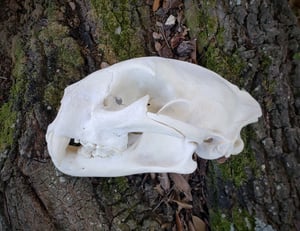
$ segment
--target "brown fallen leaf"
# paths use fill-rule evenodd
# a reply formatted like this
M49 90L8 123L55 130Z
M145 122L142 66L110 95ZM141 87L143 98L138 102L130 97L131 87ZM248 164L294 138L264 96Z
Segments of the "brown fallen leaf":
M165 192L169 191L170 187L170 181L167 173L160 173L158 177L159 181L160 181L160 185Z
M203 220L198 217L193 215L192 218L193 224L195 228L196 231L206 231L206 225Z
M176 221L177 231L183 231L183 227L179 214L179 212L176 212L175 217L176 215Z
M156 174L154 173L150 173L150 176L152 180L156 179Z
M190 231L196 231L196 230L193 223L191 223L193 222L189 220L188 224L189 230Z
M155 32L154 33L153 31L152 36L155 40L159 40L163 39L163 38L162 34Z
M180 211L182 209L191 209L194 207L192 205L185 202L180 201L176 200L174 200L174 199L170 201L177 203L178 207L178 211Z
M184 193L185 196L187 201L192 201L191 187L190 186L186 179L182 176L184 175L174 173L170 173L169 175L173 182L174 182L175 186L179 191Z
M186 37L182 36L183 35L178 33L176 34L171 38L170 43L171 48L173 49L179 45L185 38Z
M184 12L185 11L181 10L177 13L177 20L179 25L181 25L183 20L184 20Z
M159 52L160 52L160 51L162 47L160 43L156 41L154 45L156 51Z
M157 11L160 6L160 0L154 0L152 7L152 9L154 12Z
M159 184L155 186L154 189L162 196L165 194L164 191L160 185Z
M167 58L173 58L174 56L174 55L171 48L170 49L167 45L163 45L165 46L162 46L161 50L158 52L159 56Z
M169 230L171 227L171 223L163 223L160 228L163 230Z

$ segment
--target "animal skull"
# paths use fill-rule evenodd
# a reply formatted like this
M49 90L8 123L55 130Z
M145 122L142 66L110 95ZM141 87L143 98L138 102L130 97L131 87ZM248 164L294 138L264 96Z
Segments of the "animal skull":
M165 172L192 173L196 167L196 163L192 158L193 152L205 159L217 159L224 156L228 157L232 154L237 154L243 150L243 143L240 136L241 128L250 123L256 122L261 113L260 105L246 92L239 89L215 73L200 66L181 61L156 57L143 57L129 60L115 64L107 68L95 72L78 82L66 88L57 117L48 127L46 138L48 145L48 150L52 160L58 169L67 174L77 176L118 176L149 172Z

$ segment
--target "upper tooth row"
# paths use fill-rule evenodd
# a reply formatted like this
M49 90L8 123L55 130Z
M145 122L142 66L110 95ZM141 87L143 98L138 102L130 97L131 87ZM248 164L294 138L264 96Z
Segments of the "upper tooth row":
M101 145L94 144L89 142L77 139L74 139L74 143L78 143L82 144L82 146L77 153L86 157L94 157L98 156L99 157L108 157L117 153L120 153L121 151L113 147L109 147Z

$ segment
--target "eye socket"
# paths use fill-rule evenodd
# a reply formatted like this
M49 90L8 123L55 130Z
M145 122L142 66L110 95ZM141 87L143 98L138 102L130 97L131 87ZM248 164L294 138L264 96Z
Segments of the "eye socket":
M213 143L214 139L210 137L211 138L208 138L202 141L205 143Z
M123 98L116 96L112 95L108 95L104 100L103 103L104 107L108 110L119 110L123 107L125 106L123 100Z

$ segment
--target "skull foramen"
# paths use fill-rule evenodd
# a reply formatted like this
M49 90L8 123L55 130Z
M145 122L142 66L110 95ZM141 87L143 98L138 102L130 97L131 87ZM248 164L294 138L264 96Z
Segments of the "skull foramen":
M261 110L259 105L247 92L239 90L237 87L213 72L200 66L181 61L156 57L143 57L120 62L102 70L96 71L80 81L66 88L57 117L48 127L46 138L48 145L48 150L53 162L58 169L67 174L77 176L119 176L150 172L162 172L191 173L196 169L196 163L192 157L194 152L203 159L217 159L224 156L228 157L232 154L237 154L242 151L244 145L239 133L243 127L250 123L256 122L261 115Z

